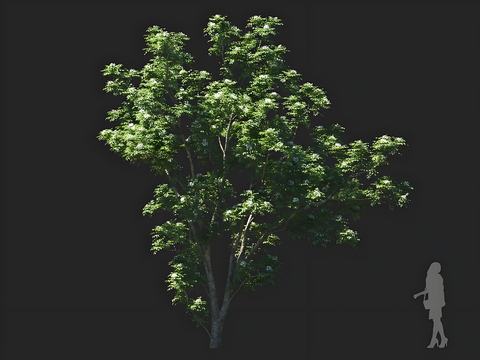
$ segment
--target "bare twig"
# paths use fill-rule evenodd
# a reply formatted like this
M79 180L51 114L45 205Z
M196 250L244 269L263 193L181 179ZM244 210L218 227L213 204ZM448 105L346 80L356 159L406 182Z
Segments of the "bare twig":
M245 283L246 279L244 280L243 280L239 287L235 292L230 298L230 302L233 298L238 292L244 283Z
M205 330L208 334L211 340L212 337L210 333L202 323L199 324L205 329Z
M247 279L246 279L244 280L243 280L239 287L235 292L230 298L230 302L233 298L238 292L241 288L244 283L245 283ZM255 275L253 276L252 277L252 278L255 277L261 276L259 275Z

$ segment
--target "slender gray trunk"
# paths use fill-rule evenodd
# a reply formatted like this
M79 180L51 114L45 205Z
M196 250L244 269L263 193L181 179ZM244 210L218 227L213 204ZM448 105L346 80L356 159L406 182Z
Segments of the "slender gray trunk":
M228 277L225 291L223 295L223 302L220 307L213 271L211 265L210 250L208 247L204 249L203 256L206 273L208 281L208 286L211 308L210 312L211 316L210 348L217 348L221 346L222 340L223 327L230 303L230 291L228 288L230 281L231 271L229 271L229 275Z
M217 348L221 346L222 340L223 328L226 314L224 315L218 314L213 316L212 315L211 325L211 329L210 348Z

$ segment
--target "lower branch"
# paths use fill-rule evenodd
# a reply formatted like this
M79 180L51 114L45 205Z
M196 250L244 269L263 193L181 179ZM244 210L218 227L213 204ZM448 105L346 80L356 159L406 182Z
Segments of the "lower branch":
M206 327L201 323L200 324L205 330L209 336L210 339L212 339L212 337L210 333Z
M246 279L244 280L243 280L239 287L235 292L230 298L230 302L232 300L235 295L236 295L243 285L245 283Z

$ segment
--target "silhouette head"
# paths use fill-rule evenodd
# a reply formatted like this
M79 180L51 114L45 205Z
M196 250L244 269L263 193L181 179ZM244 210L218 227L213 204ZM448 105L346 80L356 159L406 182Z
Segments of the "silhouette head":
M433 262L430 266L428 272L430 274L437 274L439 273L441 269L441 265L437 262Z

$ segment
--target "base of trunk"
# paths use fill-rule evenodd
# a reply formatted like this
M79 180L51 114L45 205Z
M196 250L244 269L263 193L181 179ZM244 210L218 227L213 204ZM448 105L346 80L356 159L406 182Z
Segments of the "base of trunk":
M224 316L220 316L219 318L213 319L211 329L210 348L218 348L221 346L222 340L223 327L225 318Z
M221 345L221 338L211 338L210 341L210 347L211 349L215 348L219 348Z

